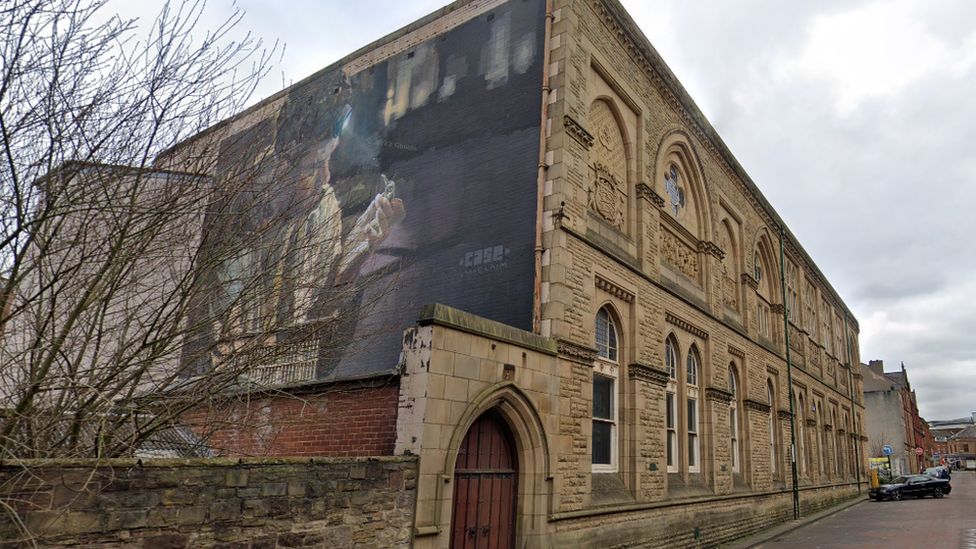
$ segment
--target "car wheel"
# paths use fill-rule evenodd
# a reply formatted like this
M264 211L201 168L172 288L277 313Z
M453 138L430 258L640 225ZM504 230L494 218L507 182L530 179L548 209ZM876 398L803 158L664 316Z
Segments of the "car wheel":
M935 488L933 492L933 497L936 498L942 498L944 494L942 488Z
M891 500L894 501L900 501L902 498L902 493L899 491L894 491L891 495Z

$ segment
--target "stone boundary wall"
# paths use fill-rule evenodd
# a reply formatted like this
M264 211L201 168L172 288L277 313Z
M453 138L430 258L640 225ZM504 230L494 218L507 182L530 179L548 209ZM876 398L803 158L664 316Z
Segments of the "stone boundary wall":
M10 506L17 514L0 510L0 548L31 547L24 526L40 548L82 545L86 547L205 548L344 547L382 548L410 547L416 500L417 457L380 457L372 458L205 459L189 460L60 460L0 464L0 507Z

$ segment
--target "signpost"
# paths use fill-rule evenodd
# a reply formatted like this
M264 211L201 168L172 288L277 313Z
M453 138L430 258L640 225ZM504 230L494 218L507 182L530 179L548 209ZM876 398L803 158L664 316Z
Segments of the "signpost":
M893 471L891 463L891 456L893 452L892 446L887 444L882 447L883 454L887 457L888 463L888 474L890 478L894 477Z

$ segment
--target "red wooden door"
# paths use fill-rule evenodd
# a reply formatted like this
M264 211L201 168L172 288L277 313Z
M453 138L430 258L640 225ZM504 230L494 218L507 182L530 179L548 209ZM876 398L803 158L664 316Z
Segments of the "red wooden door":
M459 449L455 471L451 542L451 549L508 549L514 547L515 535L515 512L517 472L517 463L510 431L502 418L493 412L487 412L476 420L465 437Z

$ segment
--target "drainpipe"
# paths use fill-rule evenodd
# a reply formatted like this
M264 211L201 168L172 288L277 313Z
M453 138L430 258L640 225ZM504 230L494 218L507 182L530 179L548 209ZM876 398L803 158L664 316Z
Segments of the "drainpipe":
M860 476L861 459L860 444L860 434L857 422L856 405L854 395L854 389L853 366L848 328L848 315L845 310L844 317L844 322L847 362L848 362L849 389L849 393L852 409L852 424L857 435L854 442L856 455L855 466L856 477L858 489L858 494L861 495L862 491Z
M796 453L794 397L792 377L792 368L789 331L789 314L785 280L785 255L784 232L783 228L779 226L780 246L780 264L781 288L783 304L784 340L785 340L788 386L788 396L790 416L790 448L793 510L794 520L799 519L800 512Z
M546 163L547 143L547 132L549 112L548 108L551 90L549 82L550 47L553 21L554 17L552 0L546 0L546 7L542 70L542 99L540 123L539 155L537 173L537 197L534 260L533 311L532 325L534 333L541 334L541 290L543 242L544 191L548 167Z

